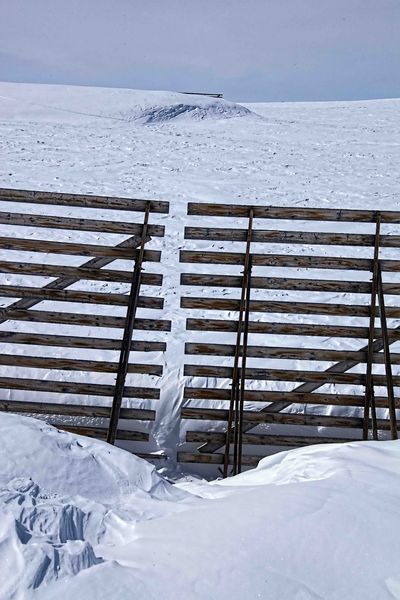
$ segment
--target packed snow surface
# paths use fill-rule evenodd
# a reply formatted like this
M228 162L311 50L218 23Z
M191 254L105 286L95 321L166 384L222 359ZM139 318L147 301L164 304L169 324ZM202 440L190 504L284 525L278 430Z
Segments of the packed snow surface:
M137 600L229 600L257 599L280 600L390 600L400 598L400 442L371 442L316 446L281 453L263 460L256 469L224 481L186 481L173 485L158 476L151 465L122 450L111 448L106 444L59 431L34 419L4 414L0 416L1 448L0 503L0 596L2 600L75 598L85 600L124 600L132 596Z

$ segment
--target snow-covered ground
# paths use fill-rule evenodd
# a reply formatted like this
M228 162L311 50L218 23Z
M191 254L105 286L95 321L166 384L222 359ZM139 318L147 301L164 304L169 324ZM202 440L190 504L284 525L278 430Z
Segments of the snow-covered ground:
M137 600L257 600L391 600L400 598L400 563L399 512L400 442L371 442L307 447L264 459L256 469L224 481L183 481L173 486L159 477L151 465L122 450L110 447L104 443L58 431L39 421L14 415L0 415L0 462L0 598L6 600L53 600L61 598L122 600L133 597Z
M184 340L198 340L199 336L185 331L185 317L202 312L179 310L179 272L194 270L191 265L179 265L178 249L199 247L199 243L183 241L184 225L203 223L199 218L186 218L187 201L205 201L345 208L396 209L400 208L400 124L399 120L400 100L354 102L240 105L217 99L162 92L1 83L0 90L0 186L7 187L160 199L170 201L170 214L151 217L153 221L166 225L166 238L152 240L151 247L163 250L162 265L148 265L149 270L165 274L162 290L149 290L165 296L165 309L161 316L172 320L172 333L162 338L168 341L167 354L151 358L164 364L164 375L159 382L162 398L150 407L157 409L157 419L152 431L152 450L165 449L173 460L178 440L184 437L185 425L178 429L183 387ZM0 367L0 374L72 381L82 375L72 372L49 372L45 370ZM81 282L73 288L126 291L128 286ZM44 279L9 275L1 276L4 283L24 282L28 285L43 285ZM53 394L35 395L15 390L8 398L53 401ZM49 326L48 332L97 335L88 329ZM2 329L38 331L35 324L9 322L1 325ZM26 347L2 344L2 351L10 353L27 353ZM39 208L9 204L2 209L38 212ZM54 232L56 239L76 240L76 232ZM110 383L113 376L93 374L88 381ZM217 295L237 297L239 290L206 290ZM366 343L358 340L346 340L343 347L356 350ZM95 356L100 360L115 360L118 354L98 351ZM1 235L19 235L19 228L3 225ZM230 246L210 241L200 244L206 250ZM62 303L41 303L40 308L64 310ZM217 334L220 342L234 343L234 335ZM278 290L269 292L269 299L284 299L284 293ZM317 347L323 342L314 338L303 341L305 345ZM304 321L326 323L326 317L304 317ZM289 227L313 229L313 224L297 222ZM341 295L327 294L326 301L341 302ZM145 385L146 376L130 376L139 385ZM312 300L308 292L299 292L297 300ZM359 249L359 256L371 256L371 249ZM64 350L64 357L78 356L78 351ZM110 314L110 307L90 307L95 310ZM284 361L279 367L297 368L293 362ZM203 291L198 288L184 291L199 296ZM307 271L298 270L294 277L307 277ZM353 325L367 324L365 319L353 319ZM266 292L256 291L253 298L266 297ZM74 401L70 396L60 396L57 401ZM99 242L99 233L90 234L94 243ZM123 309L113 307L113 314L123 314ZM47 207L46 212L56 214L59 209ZM22 260L22 254L13 253L13 260ZM57 349L47 348L48 355L56 355ZM304 408L295 404L289 410L300 411ZM227 388L229 381L220 380L219 384ZM235 313L224 313L226 318L235 318ZM121 335L118 331L109 331L109 336ZM247 363L257 367L258 358ZM368 302L369 298L361 297L356 302ZM274 319L274 315L263 315L262 319ZM318 248L322 255L328 253L326 248ZM231 272L240 273L240 268L231 267ZM204 362L211 363L211 358L199 357ZM337 271L336 279L347 276ZM260 222L263 228L276 226ZM282 246L279 251L293 251ZM322 347L332 347L327 340ZM205 265L201 272L211 271ZM284 275L282 269L273 275ZM146 316L142 308L138 316ZM77 216L72 210L64 213ZM232 364L228 357L223 364ZM98 217L108 218L99 211ZM330 255L337 250L331 246ZM217 223L217 218L206 223Z
M102 443L62 433L38 421L0 413L0 599L32 598L141 599L239 600L261 598L271 600L388 600L400 598L398 491L400 443L387 442L311 447L266 458L256 469L224 482L183 480L174 486L161 478L150 464ZM166 224L166 238L151 240L152 247L163 250L165 317L173 322L166 355L153 360L165 362L152 445L173 453L179 440L178 423L184 380L182 373L186 315L179 310L179 274L186 266L178 266L178 252L182 245L188 200L345 208L400 209L400 100L328 103L237 105L223 101L169 93L30 85L0 84L0 186L170 200L170 216L154 216L153 222ZM73 379L73 374L31 370L25 376ZM7 397L50 401L50 395L16 392ZM1 375L23 376L19 368L0 367ZM2 352L26 353L25 347L1 345ZM16 228L1 226L1 235L17 235ZM57 239L71 239L71 232L56 232ZM6 323L0 327L17 330L22 323ZM2 282L14 283L12 276L3 276ZM59 400L77 401L60 395ZM212 242L201 247L212 249Z

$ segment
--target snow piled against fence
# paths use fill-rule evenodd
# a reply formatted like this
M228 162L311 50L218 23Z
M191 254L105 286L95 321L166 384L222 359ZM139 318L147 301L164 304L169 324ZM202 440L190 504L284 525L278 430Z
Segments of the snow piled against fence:
M264 598L270 600L377 600L392 600L400 597L400 441L371 442L316 446L281 453L263 460L256 469L224 481L186 481L173 485L161 478L148 463L126 452L100 442L63 432L34 419L14 415L0 414L0 460L2 466L0 480L0 599L52 600L63 598L78 600L124 600L130 596L138 600L212 600L236 600Z
M72 86L0 83L0 117L9 120L21 121L28 120L57 123L73 122L90 123L98 119L116 121L135 122L145 124L160 124L172 121L186 119L193 120L222 119L255 115L249 109L239 104L219 98L173 92Z
M156 517L170 509L175 510L174 502L178 502L188 494L173 487L161 478L150 463L104 443L60 431L40 421L15 415L1 414L0 422L0 598L11 598L16 590L34 589L62 577L75 575L82 570L102 562L101 557L96 556L94 545L101 543L112 544L132 538L135 521Z

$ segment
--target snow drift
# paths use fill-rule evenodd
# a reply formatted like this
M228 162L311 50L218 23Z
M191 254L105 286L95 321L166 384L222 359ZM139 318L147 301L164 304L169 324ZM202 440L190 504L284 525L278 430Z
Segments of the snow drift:
M174 92L136 90L55 85L17 84L0 82L0 119L20 121L29 120L57 123L74 122L89 123L97 119L132 122L143 124L160 124L183 119L195 120L214 119L223 119L247 116L254 114L247 108L239 104L222 99Z
M63 597L81 600L124 600L131 596L138 600L174 600L182 598L193 600L237 600L263 598L270 600L391 600L400 598L400 520L398 508L400 500L400 442L371 442L316 446L281 453L263 460L256 469L224 481L195 481L170 484L157 475L152 466L130 454L103 443L64 433L33 419L5 414L0 416L1 451L0 506L0 599L56 600Z
M0 465L0 598L11 598L16 588L35 589L44 583L55 580L60 576L75 575L81 570L102 562L92 547L100 542L110 543L131 537L136 521L156 516L160 509L160 502L164 501L162 515L168 505L173 509L171 502L179 502L186 494L160 478L152 465L132 455L101 442L63 432L34 419L2 414L0 420Z

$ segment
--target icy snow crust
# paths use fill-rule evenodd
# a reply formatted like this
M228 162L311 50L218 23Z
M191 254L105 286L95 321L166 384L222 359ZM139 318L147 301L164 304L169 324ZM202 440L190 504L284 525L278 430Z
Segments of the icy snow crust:
M1 451L0 508L0 599L55 600L61 598L89 600L124 600L131 597L137 600L236 600L264 598L270 600L389 600L400 598L400 555L399 516L400 442L372 442L317 446L282 453L262 460L256 469L225 481L197 481L171 485L155 473L151 465L122 450L111 448L104 443L61 432L34 419L2 414L0 418Z

